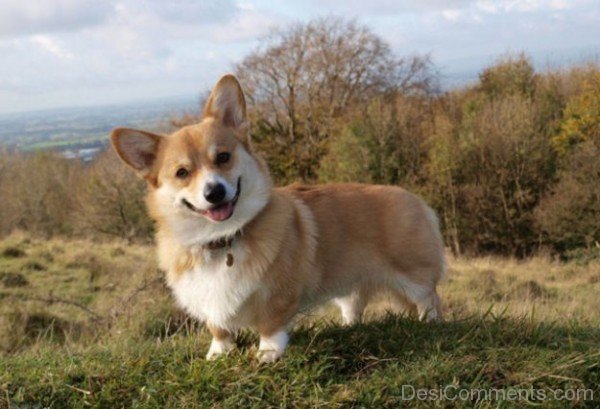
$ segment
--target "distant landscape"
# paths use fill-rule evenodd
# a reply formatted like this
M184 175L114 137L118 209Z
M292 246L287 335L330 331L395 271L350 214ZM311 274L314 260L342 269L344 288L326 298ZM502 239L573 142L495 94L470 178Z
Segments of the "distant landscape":
M80 158L87 162L107 146L110 130L117 126L138 127L158 132L167 130L169 118L180 115L184 112L193 112L198 110L200 98L188 96L136 102L124 104L90 107L72 107L20 113L0 114L0 145L6 145L10 150L27 151L52 149L59 152L68 158Z

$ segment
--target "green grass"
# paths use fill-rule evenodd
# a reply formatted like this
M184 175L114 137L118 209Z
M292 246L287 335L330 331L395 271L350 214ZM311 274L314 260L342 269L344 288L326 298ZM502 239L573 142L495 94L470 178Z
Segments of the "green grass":
M451 393L459 389L530 390L589 390L578 399L567 401L529 399L528 404L543 407L597 407L600 396L600 315L597 299L600 270L596 262L563 264L542 257L523 262L504 259L451 259L451 276L442 288L447 321L431 324L382 312L385 301L369 310L367 322L350 327L339 327L337 313L326 309L325 315L304 317L292 332L290 347L282 360L272 365L259 365L254 357L258 337L247 330L237 336L237 352L213 362L203 360L211 338L206 330L176 310L165 286L157 280L152 253L148 247L81 241L44 241L16 235L0 243L0 270L23 275L28 285L0 287L0 330L4 334L0 359L0 407L177 407L523 407L527 402L503 400L430 401L404 400L411 388L445 389ZM55 299L76 301L78 305L35 301L31 297L48 298L50 290Z

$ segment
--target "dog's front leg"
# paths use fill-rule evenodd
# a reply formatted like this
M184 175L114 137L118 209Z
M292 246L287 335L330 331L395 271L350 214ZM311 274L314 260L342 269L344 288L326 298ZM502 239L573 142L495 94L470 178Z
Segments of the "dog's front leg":
M288 329L294 316L297 312L299 303L299 297L295 295L290 296L289 292L285 295L280 294L272 297L268 302L265 309L265 313L260 320L261 324L257 325L256 329L258 330L260 337L259 347L256 355L261 363L272 363L282 356L287 346L289 340Z
M214 360L220 356L226 354L234 348L234 344L232 335L229 331L207 324L207 326L213 337L206 358L208 360Z
M260 339L259 348L257 355L260 363L272 363L282 356L289 341L289 336L285 328L270 334L260 334Z

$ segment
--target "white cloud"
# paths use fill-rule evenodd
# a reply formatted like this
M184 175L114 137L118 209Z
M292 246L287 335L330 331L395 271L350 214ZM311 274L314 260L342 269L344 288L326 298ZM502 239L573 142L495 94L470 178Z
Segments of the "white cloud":
M39 46L44 50L62 59L71 59L74 57L72 53L66 50L53 39L46 35L35 35L31 37L31 41Z
M448 10L443 10L441 14L446 20L453 21L457 21L460 17L462 13L458 10L452 9L446 9Z
M565 10L569 9L574 5L565 0L553 0L549 2L549 7L554 10Z
M499 8L497 4L497 3L492 0L484 0L480 1L477 1L475 5L476 8L484 12L492 14L496 14L498 12Z
M578 3L584 3L586 0L531 0L479 0L475 2L475 8L487 13L495 14L499 12L508 13L514 12L523 13L527 13L542 12L550 10L565 10L573 8Z
M40 33L73 31L85 27L97 25L104 21L114 9L112 1L82 0L3 0L0 12L0 37L6 37Z
M350 13L357 17L364 17L364 14L373 15L383 15L392 13L397 14L399 13L437 11L448 9L458 9L466 6L475 0L405 0L401 1L397 0L347 0L343 1L337 0L304 0L300 2L309 4L314 7L319 7L327 12L335 12Z
M277 26L281 23L281 19L277 19L274 15L258 12L251 9L245 9L235 18L224 25L217 26L214 31L210 33L210 37L214 40L223 43L254 40L265 35L273 28Z

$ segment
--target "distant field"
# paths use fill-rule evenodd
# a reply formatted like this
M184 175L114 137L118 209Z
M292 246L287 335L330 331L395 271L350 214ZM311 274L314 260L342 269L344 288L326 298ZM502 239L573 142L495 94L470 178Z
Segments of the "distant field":
M0 407L217 407L397 407L401 405L448 407L524 407L525 401L448 400L436 402L403 401L419 388L444 389L450 392L465 389L509 391L537 390L549 395L556 390L574 391L571 401L528 399L541 407L596 407L600 399L600 261L563 263L540 257L524 261L496 258L450 259L450 276L441 289L447 319L444 323L426 324L409 317L385 315L386 301L370 309L366 323L345 328L337 325L338 313L331 308L324 308L323 315L303 316L293 333L290 347L283 360L271 366L259 366L253 357L258 337L247 331L238 335L239 351L214 363L203 360L210 338L205 329L179 313L163 283L151 247L110 242L102 243L79 240L42 240L23 235L13 235L0 243Z
M110 130L118 126L138 127L158 131L166 129L168 120L171 116L180 115L185 112L199 109L198 101L193 97L181 97L160 100L108 106L52 109L43 111L8 114L0 115L0 144L23 151L29 151L50 149L63 151L68 149L72 150L94 148L107 144Z
M29 151L49 149L64 149L76 147L86 147L106 144L108 141L108 135L99 135L74 139L56 140L48 140L36 142L21 146L20 150L25 151Z

